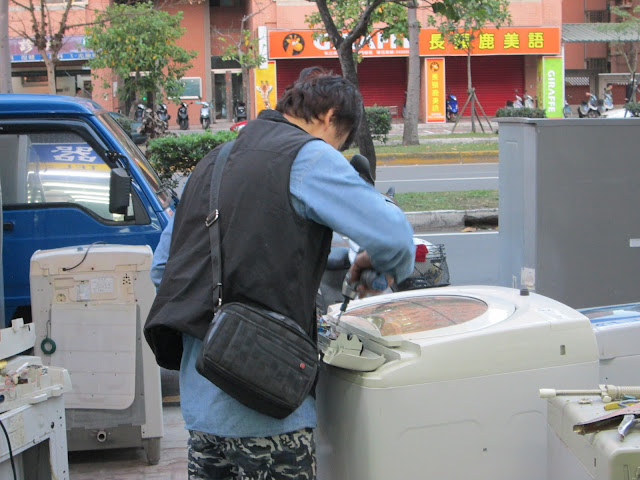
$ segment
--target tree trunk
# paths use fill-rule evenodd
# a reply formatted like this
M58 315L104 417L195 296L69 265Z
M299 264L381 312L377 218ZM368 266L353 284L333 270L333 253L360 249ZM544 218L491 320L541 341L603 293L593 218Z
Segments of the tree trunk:
M11 70L11 61L9 45L8 26L9 26L8 13L9 9L8 4L8 0L0 0L0 93L12 93Z
M415 1L408 3L408 22L409 30L408 34L410 47L408 69L408 77L405 114L403 136L403 145L419 145L418 126L419 105L420 89L420 68L419 45L419 35L420 25L417 20L417 5Z
M245 97L245 103L247 115L247 120L254 118L252 107L251 97L250 76L250 71L247 67L242 67L243 83L243 87L244 91L243 94Z
M363 114L363 120L357 133L356 138L360 153L369 160L372 177L375 181L376 175L376 156L375 149L368 124L365 116ZM350 45L343 44L338 50L339 59L343 76L359 88L358 78L352 50Z
M46 66L47 73L48 85L49 93L54 95L57 94L56 83L56 78L55 76L56 72L56 68L55 63L52 59L48 57L46 51L40 51ZM51 52L52 58L55 53Z
M467 63L468 85L468 94L471 99L471 122L472 132L474 133L476 132L475 123L475 104L476 102L475 95L472 88L471 60L471 52L470 49L467 53Z

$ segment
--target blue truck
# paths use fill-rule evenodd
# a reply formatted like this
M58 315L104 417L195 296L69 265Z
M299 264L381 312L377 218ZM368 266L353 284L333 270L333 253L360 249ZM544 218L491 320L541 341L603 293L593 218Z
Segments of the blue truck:
M89 99L50 95L0 94L0 183L2 194L3 232L4 243L3 254L5 322L9 326L12 318L31 319L29 276L30 257L37 250L101 242L115 244L148 245L155 249L161 234L174 210L177 199L172 191L164 187L141 151L109 113Z

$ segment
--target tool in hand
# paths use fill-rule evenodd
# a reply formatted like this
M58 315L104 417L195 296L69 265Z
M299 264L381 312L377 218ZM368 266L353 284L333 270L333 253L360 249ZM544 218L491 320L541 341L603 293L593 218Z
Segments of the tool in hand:
M336 325L338 325L341 317L351 300L356 298L357 294L357 286L361 284L366 286L368 289L382 291L389 287L386 278L373 270L368 269L361 272L360 278L358 282L352 282L350 272L347 272L342 287L342 295L344 296L344 300L340 308L340 310L336 320Z

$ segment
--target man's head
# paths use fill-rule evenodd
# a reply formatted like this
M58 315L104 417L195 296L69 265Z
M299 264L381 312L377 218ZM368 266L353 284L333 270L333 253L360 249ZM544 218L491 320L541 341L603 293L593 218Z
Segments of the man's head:
M350 82L343 77L336 75L319 67L311 67L303 69L295 83L286 88L276 106L276 110L285 115L302 121L308 124L330 127L332 131L331 135L335 137L335 141L327 143L335 143L336 148L347 148L353 139L362 119L364 110L361 96L357 88Z

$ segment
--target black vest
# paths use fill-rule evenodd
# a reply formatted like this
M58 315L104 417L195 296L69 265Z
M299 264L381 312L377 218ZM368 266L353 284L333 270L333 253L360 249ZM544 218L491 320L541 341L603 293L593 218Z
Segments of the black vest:
M331 229L300 217L291 206L289 182L291 166L300 148L314 137L289 122L278 112L266 109L243 129L230 154L224 170L219 196L222 262L223 302L245 302L259 305L293 318L315 339L316 333L315 299L330 247ZM214 163L220 148L216 148L200 161L189 178L176 213L169 257L161 284L145 325L145 336L160 366L171 369L179 369L182 352L181 334L186 333L200 339L204 337L214 313L209 237L204 221L209 212L209 187Z

